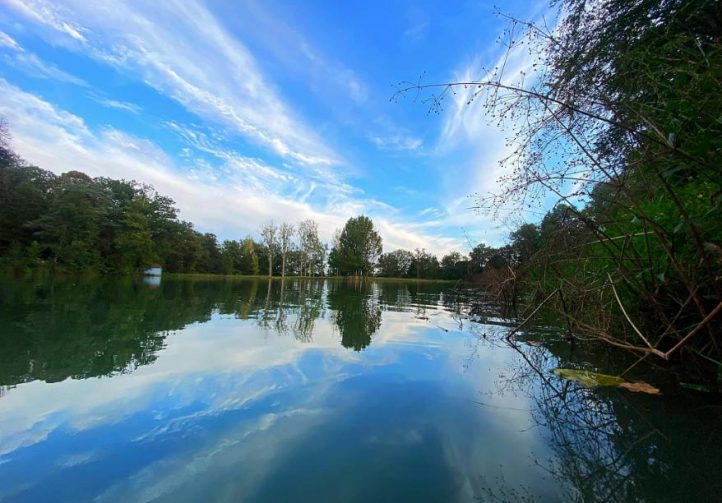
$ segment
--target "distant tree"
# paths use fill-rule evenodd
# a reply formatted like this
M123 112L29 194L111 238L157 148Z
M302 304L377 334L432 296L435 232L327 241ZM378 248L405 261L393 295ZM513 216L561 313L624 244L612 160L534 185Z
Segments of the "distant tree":
M346 223L338 238L338 244L331 253L329 265L343 275L355 274L360 275L368 275L372 273L382 249L382 239L375 230L372 221L367 216L361 216L349 219Z
M445 279L463 279L468 273L469 261L461 253L454 251L442 257L440 265L441 269L441 276Z
M23 245L32 241L33 237L33 230L26 224L39 218L47 212L49 208L51 188L55 185L56 176L50 172L34 167L21 165L14 155L6 152L0 146L0 154L3 164L0 169L0 254L9 248L12 243Z
M256 275L260 273L259 258L256 252L257 247L253 240L249 235L243 241L240 253L241 253L239 269L242 274L251 275Z
M142 197L135 197L128 204L121 219L121 226L116 235L113 243L117 253L121 258L122 268L131 271L157 260L148 217L148 201Z
M408 277L411 268L413 263L414 257L412 253L406 250L399 249L392 252L382 254L378 261L379 275L389 277Z
M223 271L223 258L215 235L211 233L207 233L200 235L200 247L197 265L201 272L206 272L216 274L221 274Z
M298 226L298 246L300 253L300 275L312 275L321 273L324 262L325 249L320 240L318 234L318 224L314 221L309 219L300 222Z
M266 251L266 256L268 264L268 276L272 278L273 272L273 259L275 251L278 246L278 227L271 221L265 224L261 228L261 235Z
M515 261L520 264L528 263L534 254L539 250L541 243L540 229L537 225L528 223L522 225L511 233L509 237Z
M101 265L98 242L102 225L110 207L110 192L83 173L73 171L61 175L49 195L49 209L43 215L27 224L33 231L34 236L41 245L51 250L56 261L72 269L84 269L95 268Z
M440 268L438 260L435 256L429 253L424 249L417 249L413 253L414 258L410 270L410 275L414 276L418 279L423 278L433 279L438 277L440 272Z
M278 231L278 241L281 258L282 267L281 268L281 276L285 278L286 270L286 262L288 253L292 246L292 240L294 233L294 225L284 222L280 224Z
M221 252L223 259L223 270L224 274L236 274L240 272L241 262L242 257L241 246L239 242L234 240L225 240L222 245Z
M472 273L478 273L482 271L496 251L495 249L483 243L480 243L473 248L470 254L470 268Z

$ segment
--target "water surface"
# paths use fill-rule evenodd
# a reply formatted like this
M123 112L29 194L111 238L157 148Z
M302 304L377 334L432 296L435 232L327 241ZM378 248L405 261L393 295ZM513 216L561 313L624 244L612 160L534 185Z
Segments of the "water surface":
M492 308L444 284L423 283L312 281L164 281L159 285L117 281L74 282L2 281L0 296L0 502L381 501L713 501L722 493L721 414L715 396L666 390L662 397L642 396L615 389L589 390L559 379L549 371L556 366L593 368L627 365L579 347L572 351L553 326L530 329L514 348L503 342L509 321L495 315Z

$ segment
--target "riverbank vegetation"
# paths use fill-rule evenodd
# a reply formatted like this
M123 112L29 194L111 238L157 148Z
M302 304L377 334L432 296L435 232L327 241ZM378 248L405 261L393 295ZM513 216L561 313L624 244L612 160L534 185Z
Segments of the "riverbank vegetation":
M559 8L557 26L512 19L504 41L507 50L499 65L479 81L401 85L399 95L425 93L436 111L444 107L446 97L464 95L468 106L485 106L491 119L512 129L512 154L503 161L504 173L498 193L478 195L479 209L518 223L506 254L508 266L486 281L507 299L525 298L532 308L544 301L568 320L571 332L633 351L641 357L675 362L716 373L722 359L722 152L722 6L712 0L626 1L567 0L553 4ZM530 209L548 207L550 198L556 202L540 223L523 223ZM508 72L527 56L529 63L513 75Z
M371 219L363 215L349 219L343 228L336 232L330 247L320 240L317 221L304 220L296 224L268 222L260 227L258 236L220 242L214 234L198 232L191 223L180 219L174 201L148 185L137 182L99 177L93 178L80 171L71 171L60 175L28 164L11 150L7 126L0 127L0 271L20 273L41 271L52 274L130 274L152 265L162 266L164 272L254 276L380 276L402 278L458 280L479 269L470 259L455 251L439 259L421 248L414 251L398 250L382 255L382 240Z

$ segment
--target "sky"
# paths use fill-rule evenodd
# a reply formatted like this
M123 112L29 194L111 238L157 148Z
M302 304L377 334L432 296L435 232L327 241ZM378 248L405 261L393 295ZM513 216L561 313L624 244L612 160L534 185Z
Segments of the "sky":
M384 250L424 248L440 255L455 249L467 253L475 243L502 244L511 228L473 210L474 195L496 190L501 170L497 162L508 155L507 132L490 123L481 106L467 106L463 93L452 97L440 113L431 113L423 99L390 100L401 81L444 82L465 78L480 79L499 62L505 49L496 42L507 25L491 1L447 2L403 1L326 2L238 1L0 0L0 113L10 128L13 148L30 163L60 174L70 170L146 183L174 199L184 220L192 221L199 231L215 233L220 240L257 236L259 227L270 220L294 223L307 218L317 220L322 240L328 241L350 216L370 215L383 239ZM530 20L541 15L544 4L510 0L500 8L505 13ZM531 58L521 52L513 55L506 69L511 78L531 65Z

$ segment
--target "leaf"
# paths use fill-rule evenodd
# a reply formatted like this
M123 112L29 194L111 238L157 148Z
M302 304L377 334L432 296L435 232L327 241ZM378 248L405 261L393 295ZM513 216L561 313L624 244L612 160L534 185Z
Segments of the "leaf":
M642 381L636 382L623 382L618 386L632 392L638 392L656 395L660 395L661 393L659 389L647 383Z
M557 368L553 370L553 373L565 379L576 381L587 387L608 386L618 386L625 382L621 377L599 373L585 370Z

